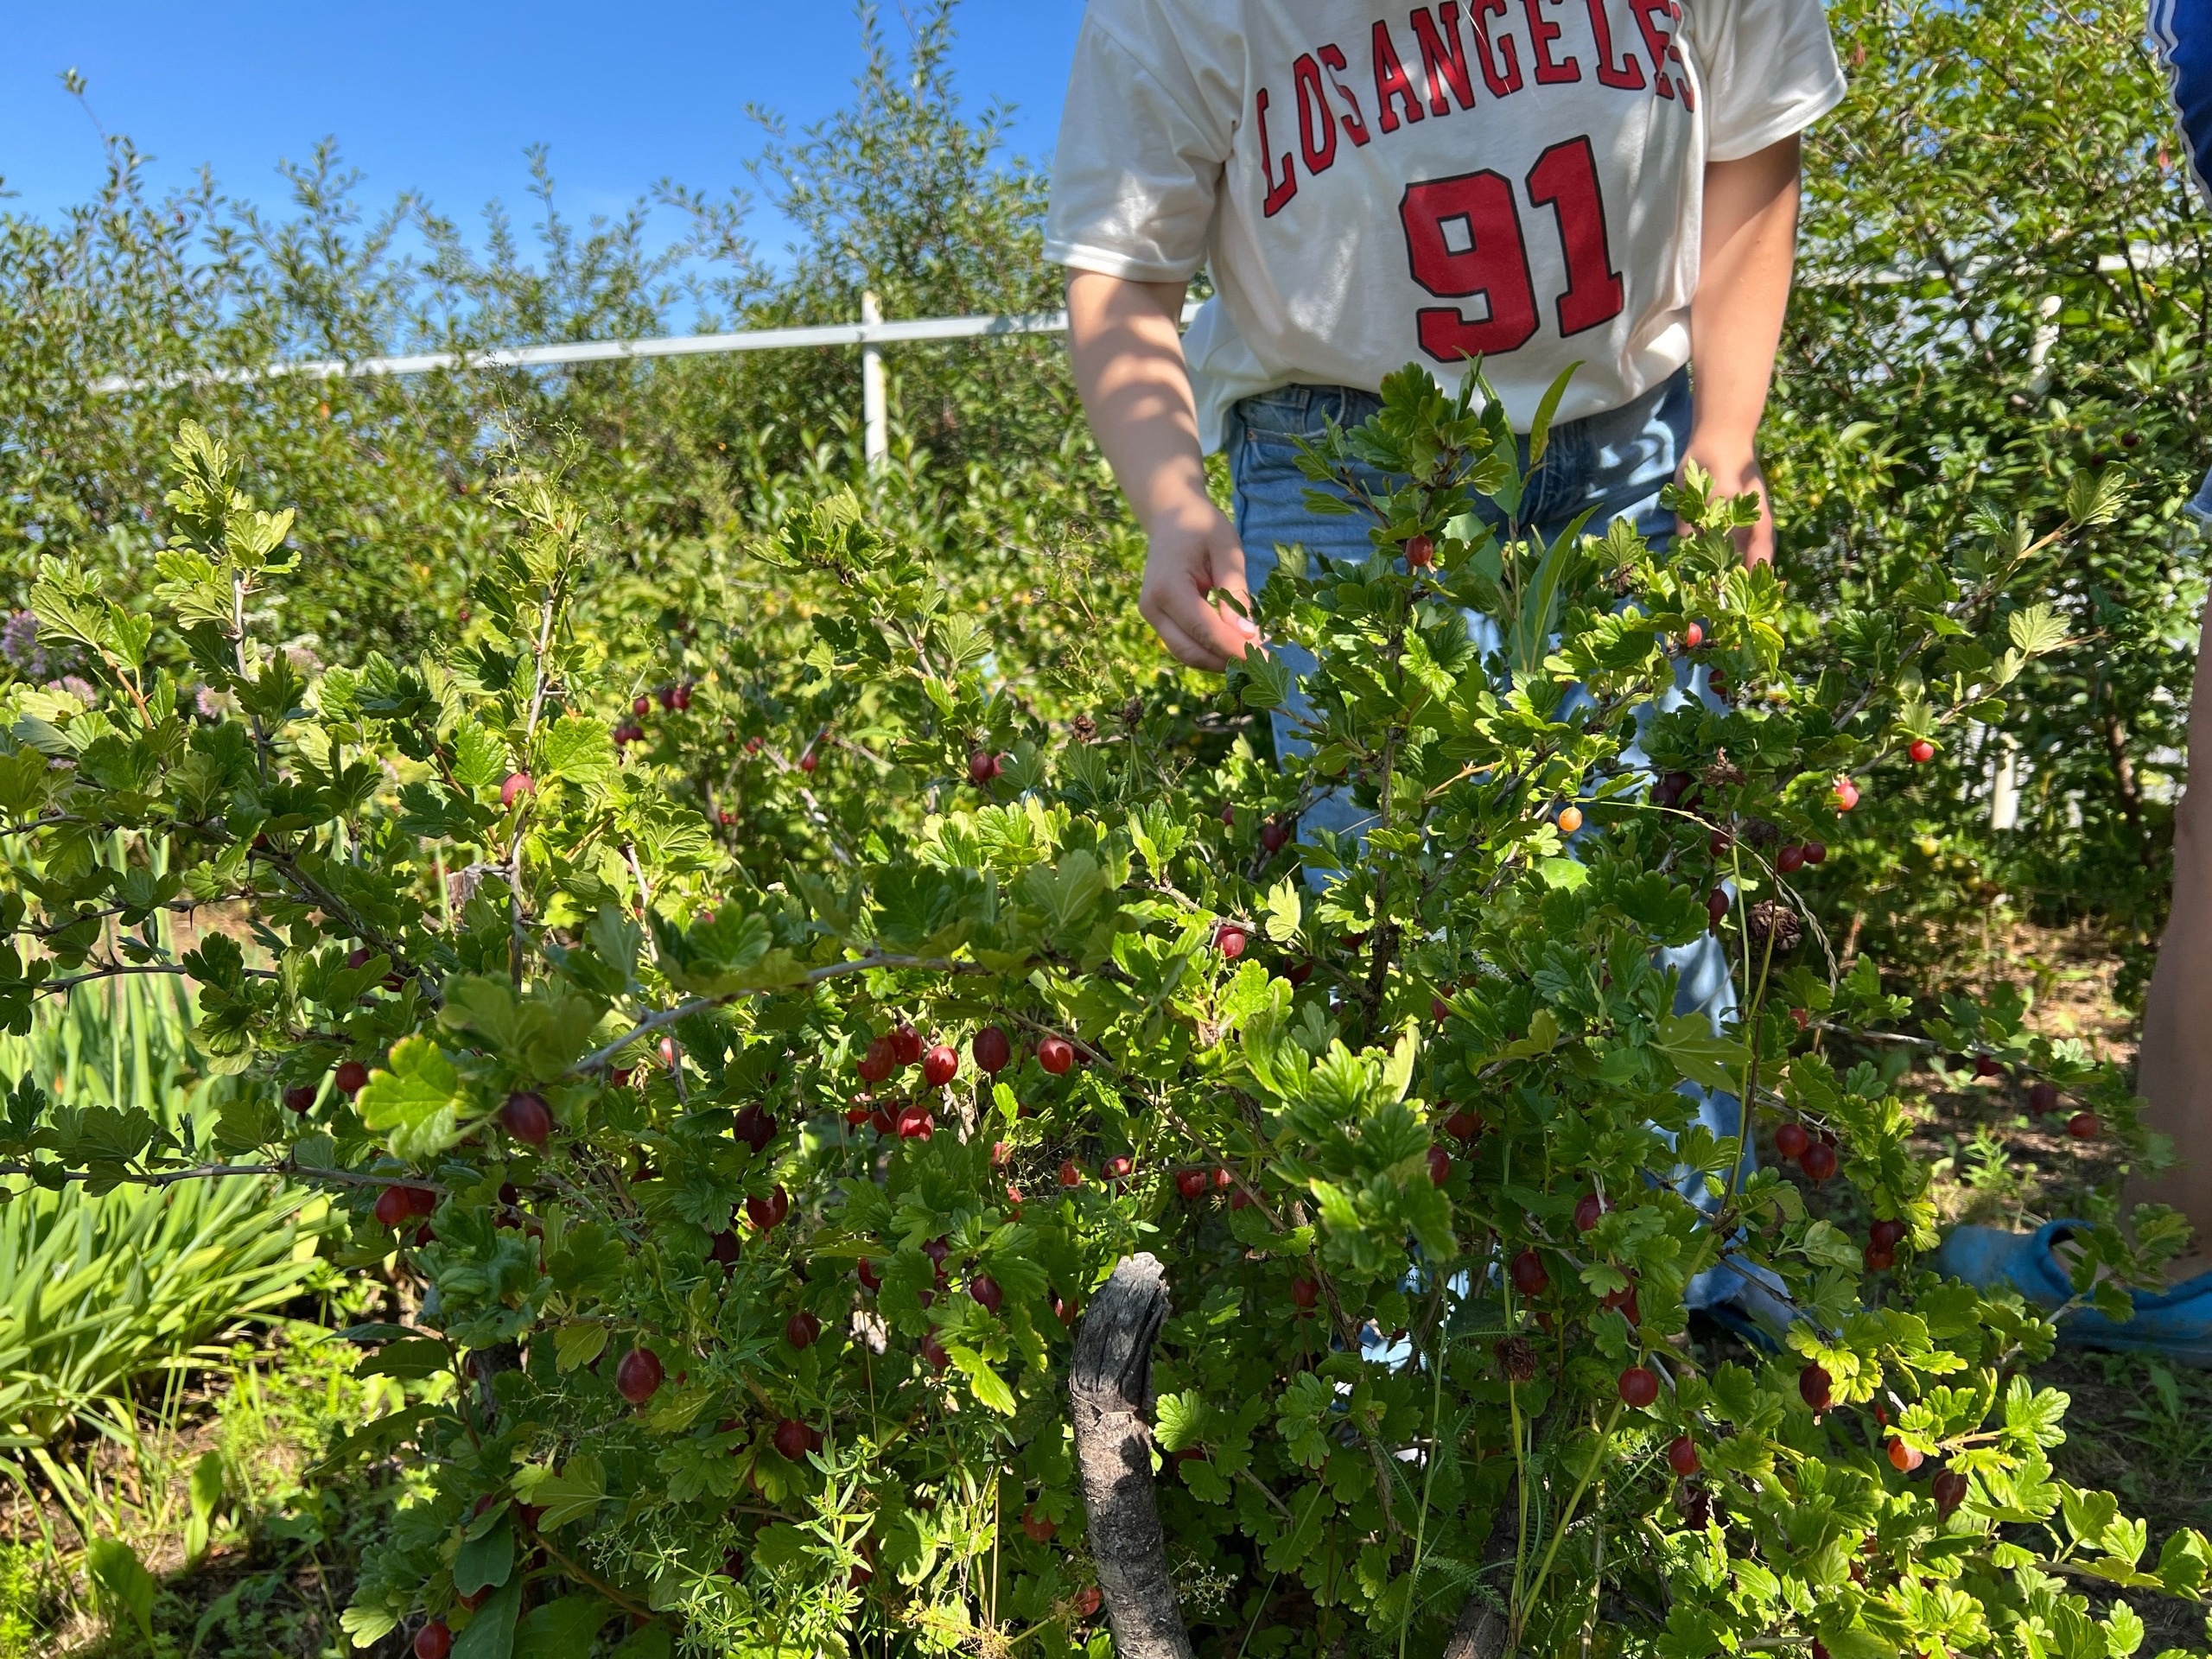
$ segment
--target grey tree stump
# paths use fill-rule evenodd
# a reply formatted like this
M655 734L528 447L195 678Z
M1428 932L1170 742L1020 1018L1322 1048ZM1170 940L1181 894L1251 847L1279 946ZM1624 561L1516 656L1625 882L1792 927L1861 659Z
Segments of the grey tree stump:
M1152 1468L1150 1364L1153 1344L1167 1313L1168 1295L1162 1265L1147 1253L1124 1260L1087 1307L1077 1332L1070 1382L1076 1453L1088 1521L1088 1537L1121 1659L1193 1659L1168 1567Z

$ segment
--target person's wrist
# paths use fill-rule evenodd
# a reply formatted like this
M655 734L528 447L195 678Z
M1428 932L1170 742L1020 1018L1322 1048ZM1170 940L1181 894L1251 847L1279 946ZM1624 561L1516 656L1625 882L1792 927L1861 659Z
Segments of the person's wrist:
M1164 490L1138 510L1139 522L1148 537L1202 533L1212 528L1223 516L1208 494L1202 489Z
M1759 476L1760 471L1754 434L1694 431L1686 447L1686 457L1712 475L1719 485L1739 491Z

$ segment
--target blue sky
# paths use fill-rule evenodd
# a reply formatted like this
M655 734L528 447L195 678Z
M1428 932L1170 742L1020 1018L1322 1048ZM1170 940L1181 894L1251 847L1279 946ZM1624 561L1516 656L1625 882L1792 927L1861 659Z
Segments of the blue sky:
M277 205L284 195L276 162L304 157L321 137L335 136L373 204L412 188L465 223L493 196L525 209L525 145L548 143L563 210L575 216L620 211L664 176L715 193L745 181L743 164L760 142L744 107L766 104L800 124L835 110L846 98L859 62L858 30L846 0L632 0L620 7L575 0L14 0L0 56L0 163L15 212L48 215L96 188L102 170L99 135L58 78L77 67L99 122L156 156L156 180L182 184L205 162L231 194ZM958 60L963 92L973 108L997 97L1020 105L1015 147L1049 157L1083 0L962 0ZM757 217L753 233L772 256L782 241L774 221ZM894 3L887 27L903 38Z

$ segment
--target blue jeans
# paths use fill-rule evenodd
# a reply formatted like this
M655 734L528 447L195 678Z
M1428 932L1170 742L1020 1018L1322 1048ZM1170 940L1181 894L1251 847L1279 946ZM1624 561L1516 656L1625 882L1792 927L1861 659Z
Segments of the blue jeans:
M1529 479L1522 506L1522 524L1551 541L1585 511L1595 508L1586 532L1601 536L1613 520L1625 519L1656 547L1672 539L1675 518L1660 505L1659 493L1676 474L1690 428L1691 402L1688 374L1681 373L1619 410L1554 427L1541 468ZM1248 582L1255 594L1273 573L1281 547L1300 545L1312 556L1363 562L1374 553L1367 516L1315 516L1303 504L1310 483L1296 467L1301 442L1318 441L1330 423L1346 429L1366 421L1380 406L1376 395L1348 388L1294 385L1245 399L1232 410L1227 435L1236 524L1245 549ZM1718 1033L1738 1005L1723 943L1710 934L1694 944L1658 953L1659 964L1679 974L1676 1013L1704 1013ZM1321 795L1301 817L1301 838L1320 829L1356 838L1367 819L1346 790ZM1699 1120L1719 1138L1737 1136L1743 1118L1737 1097L1684 1084L1682 1090L1700 1101ZM1694 1308L1735 1302L1745 1281L1740 1273L1719 1268L1691 1282L1686 1300ZM1312 708L1296 687L1273 721L1279 756L1311 753L1297 727ZM1502 635L1497 619L1470 612L1469 632L1485 655L1501 649ZM1662 706L1675 707L1688 695L1707 697L1700 669L1682 666L1677 687ZM1310 652L1284 645L1279 658L1300 678L1318 666ZM1710 1209L1700 1176L1684 1181L1685 1196ZM1362 486L1387 491L1395 480L1360 468ZM1488 501L1477 501L1475 509L1496 524L1500 517ZM1624 757L1632 766L1643 764L1643 753L1633 747Z

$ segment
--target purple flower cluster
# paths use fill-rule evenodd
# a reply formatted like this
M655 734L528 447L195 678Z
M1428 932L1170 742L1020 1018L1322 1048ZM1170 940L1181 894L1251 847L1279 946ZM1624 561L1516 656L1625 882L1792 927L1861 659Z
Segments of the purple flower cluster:
M39 642L37 622L32 612L20 611L10 613L3 625L0 625L0 656L22 676L31 680L44 680L52 668L48 654Z

